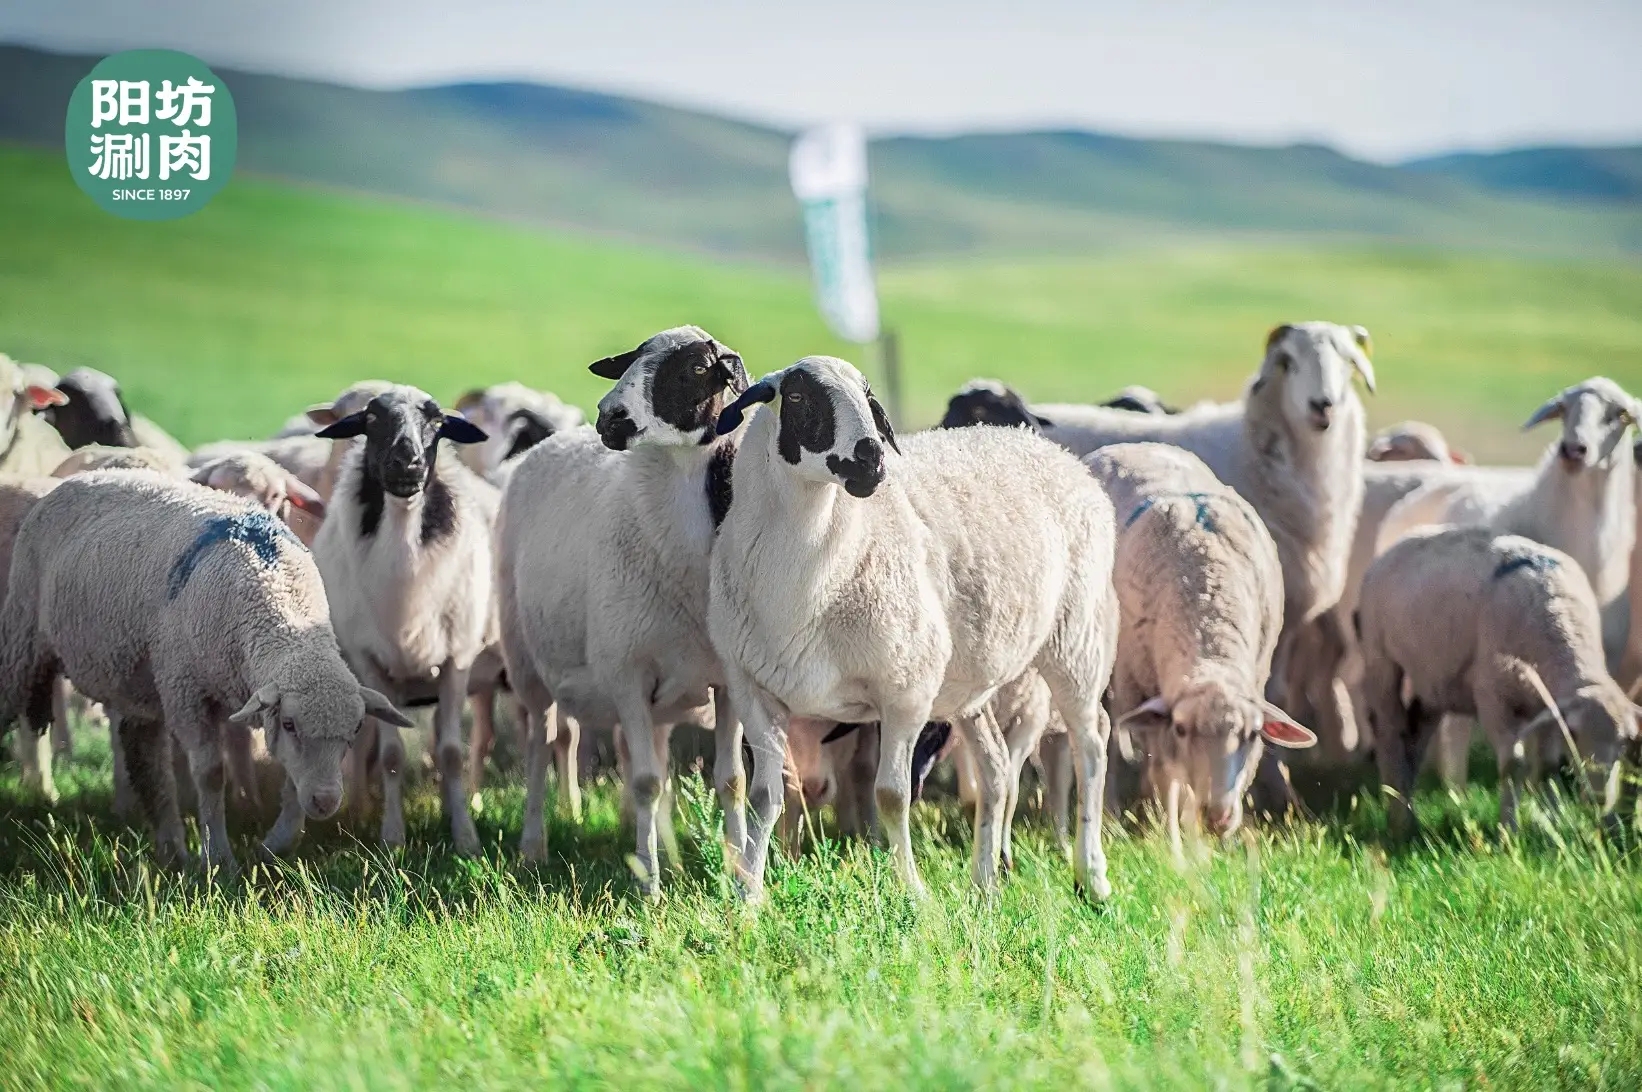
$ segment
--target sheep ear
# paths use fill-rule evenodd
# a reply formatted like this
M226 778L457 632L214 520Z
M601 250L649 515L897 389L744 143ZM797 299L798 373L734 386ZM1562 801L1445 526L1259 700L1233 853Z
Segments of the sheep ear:
M1316 734L1298 722L1276 705L1262 701L1261 706L1263 717L1261 732L1262 738L1273 745L1289 749L1302 749L1314 746L1317 742Z
M472 444L486 442L489 434L458 414L445 413L438 433L439 437L460 444Z
M458 412L463 412L482 401L485 394L485 388L472 388L461 395L456 401L453 408Z
M1127 763L1136 764L1144 758L1144 753L1134 742L1130 731L1144 721L1154 719L1168 720L1172 714L1166 699L1159 695L1148 699L1139 706L1120 717L1112 727L1116 735L1120 753Z
M751 382L740 355L717 341L712 343L717 354L718 365L725 370L728 389L738 395L744 392Z
M1271 329L1268 334L1265 345L1267 353L1281 340L1293 331L1294 327L1290 324L1282 324Z
M912 763L913 799L920 799L925 781L950 739L952 731L951 724L944 722L928 722L922 729L915 744Z
M1051 428L1055 428L1055 422L1050 419L1034 413L1029 412L1028 415L1039 430Z
M312 424L323 427L333 424L339 419L332 405L328 403L312 405L303 412Z
M1522 427L1525 432L1549 420L1562 418L1565 412L1560 391L1558 394L1540 406L1530 417Z
M230 722L237 724L246 724L257 718L266 711L277 709L279 702L279 691L276 684L269 683L255 692L242 708L228 718Z
M361 436L365 431L366 411L360 411L335 420L315 433L317 437L329 439L343 439ZM310 420L314 418L313 411L309 411Z
M611 380L619 380L640 355L641 347L627 352L598 360L589 365L589 371L596 376Z
M1355 325L1349 328L1353 339L1365 357L1371 357L1373 349L1371 335L1365 326Z
M49 407L67 404L69 397L57 388L36 384L29 384L23 389L32 409L38 411Z
M326 514L326 504L317 492L293 475L286 474L287 501L294 507L322 520Z
M883 407L875 397L869 392L867 396L868 405L877 431L881 439L899 454L900 450L889 418Z
M403 728L414 728L414 721L394 706L386 697L376 690L361 685L358 690L365 704L365 714L381 721Z
M728 406L719 415L715 431L718 436L727 435L741 426L746 410L756 403L768 403L774 400L777 392L775 385L768 377L746 389Z
M822 738L822 744L832 743L852 733L863 725L857 723L839 723Z

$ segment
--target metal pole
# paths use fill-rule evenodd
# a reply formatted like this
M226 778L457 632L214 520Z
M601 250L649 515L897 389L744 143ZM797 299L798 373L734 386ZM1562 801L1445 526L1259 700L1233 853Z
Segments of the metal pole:
M887 408L893 426L898 429L905 428L904 408L902 398L903 393L897 332L893 329L885 328L881 333L879 344L882 372L884 377Z

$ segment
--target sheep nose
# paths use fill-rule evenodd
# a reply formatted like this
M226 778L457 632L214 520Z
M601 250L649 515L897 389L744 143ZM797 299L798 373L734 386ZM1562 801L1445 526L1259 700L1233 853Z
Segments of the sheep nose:
M617 405L600 411L597 421L597 430L603 443L613 450L625 450L629 442L641 431L624 406Z
M1559 445L1562 457L1569 462L1583 463L1587 457L1589 449L1587 445L1581 442L1564 441Z
M1236 820L1236 813L1234 808L1228 805L1211 805L1205 809L1205 821L1210 831L1217 835L1224 835L1231 830Z
M317 790L310 794L309 801L309 813L316 818L327 818L336 812L340 806L342 798L342 791L340 787L329 787Z

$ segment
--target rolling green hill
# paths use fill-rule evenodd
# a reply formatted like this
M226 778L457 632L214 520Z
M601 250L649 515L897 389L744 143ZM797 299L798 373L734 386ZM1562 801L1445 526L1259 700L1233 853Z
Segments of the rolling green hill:
M123 378L132 402L190 441L267 433L296 410L368 375L402 379L449 399L470 385L518 377L590 406L605 387L584 365L671 324L698 322L741 350L756 374L811 352L834 352L876 368L870 352L832 339L814 313L803 275L535 230L421 206L344 196L240 176L203 212L176 222L136 223L107 216L75 188L59 157L0 146L0 350L61 368L91 363ZM1224 246L1116 251L1094 258L954 262L896 267L882 277L885 316L902 334L911 421L930 423L952 390L977 374L1002 377L1041 399L1091 399L1131 382L1149 383L1177 401L1234 396L1257 361L1264 334L1275 323L1318 316L1366 324L1374 332L1381 393L1369 403L1377 423L1414 415L1438 422L1481 456L1529 459L1543 438L1520 436L1515 427L1551 390L1597 372L1642 391L1642 269L1631 266L1484 258L1402 248L1259 248Z
M1473 166L1433 162L1417 170L1365 163L1318 146L1258 148L1196 142L1132 139L1080 132L1027 132L879 140L871 148L877 249L890 260L952 255L1081 255L1136 243L1192 239L1352 242L1398 240L1442 247L1632 257L1642 251L1642 202L1635 197L1589 202L1589 179L1559 191L1554 170L1533 187L1509 186ZM534 84L469 84L398 91L375 91L220 69L240 108L240 167L249 171L443 203L670 248L791 262L802 256L798 215L786 183L787 132L632 99ZM97 60L0 45L0 138L59 148L68 93Z

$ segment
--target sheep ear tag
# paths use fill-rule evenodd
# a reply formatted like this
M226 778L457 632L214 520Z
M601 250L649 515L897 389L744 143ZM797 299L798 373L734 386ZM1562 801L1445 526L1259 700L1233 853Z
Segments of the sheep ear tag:
M314 434L320 438L333 439L344 439L357 437L364 434L366 413L362 411L340 418Z
M439 437L460 444L482 443L488 439L487 433L463 417L448 413L444 416L438 433Z
M1261 702L1262 718L1261 737L1273 745L1289 749L1305 749L1317 744L1317 737L1311 730L1300 724L1278 707L1266 702Z
M723 410L718 419L715 431L718 436L727 435L741 426L746 411L755 403L769 403L776 398L776 386L767 379L754 384L741 394Z

